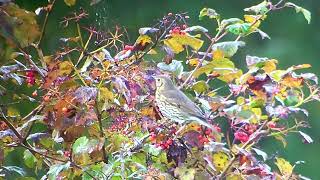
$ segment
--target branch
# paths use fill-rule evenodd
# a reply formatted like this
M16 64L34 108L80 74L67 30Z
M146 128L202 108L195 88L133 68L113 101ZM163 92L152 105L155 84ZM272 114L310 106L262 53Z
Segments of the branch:
M257 143L258 142L252 141L256 139L264 127L267 125L268 121L266 120L260 127L241 148L241 149L245 149L246 148L250 145L251 146ZM240 154L239 150L232 158L229 162L226 167L219 176L218 179L218 180L223 179L227 172L232 166L237 159L237 158Z
M43 26L42 27L42 28L39 40L37 44L37 47L39 47L41 43L41 39L42 41L44 34L45 36L45 30L47 25L48 19L49 16L52 11L54 5L56 1L57 0L53 0L53 2L47 6L49 7L46 14Z

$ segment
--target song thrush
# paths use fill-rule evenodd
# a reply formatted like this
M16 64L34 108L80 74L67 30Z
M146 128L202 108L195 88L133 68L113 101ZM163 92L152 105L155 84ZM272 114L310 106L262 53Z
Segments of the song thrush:
M169 77L163 76L158 76L154 79L156 79L156 89L155 100L160 112L164 117L168 119L179 123L180 124L186 124L192 122L196 122L200 124L210 128L215 132L217 132L215 128L210 124L207 121L204 114L200 108L181 91L175 86Z

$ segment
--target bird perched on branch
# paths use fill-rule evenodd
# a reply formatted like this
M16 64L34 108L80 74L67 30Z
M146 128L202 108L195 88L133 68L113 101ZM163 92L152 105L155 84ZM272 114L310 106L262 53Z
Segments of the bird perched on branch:
M156 82L156 89L155 100L161 114L166 118L179 123L180 124L186 124L192 122L196 122L213 130L213 132L217 133L216 129L212 125L208 123L202 110L192 101L181 91L175 86L169 77L165 76L158 76L155 78Z

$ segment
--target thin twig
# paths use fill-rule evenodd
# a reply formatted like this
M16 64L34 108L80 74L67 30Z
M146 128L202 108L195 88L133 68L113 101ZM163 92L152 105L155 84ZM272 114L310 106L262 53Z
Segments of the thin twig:
M41 43L41 41L43 38L45 34L45 30L47 25L48 19L49 16L52 11L54 5L56 1L57 0L53 0L51 4L47 5L51 7L49 8L48 8L45 18L42 28L39 40L37 44L37 47L39 47Z

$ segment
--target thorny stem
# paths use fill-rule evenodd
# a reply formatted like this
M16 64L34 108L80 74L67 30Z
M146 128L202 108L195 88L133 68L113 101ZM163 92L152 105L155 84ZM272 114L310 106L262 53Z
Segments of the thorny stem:
M240 149L245 149L249 146L251 146L257 143L258 142L252 141L255 140L260 133L263 128L267 125L268 121L266 120L254 134L250 138ZM240 154L239 150L232 158L226 166L226 167L219 176L218 179L218 180L223 179L226 174L230 168L231 168L233 164L237 159L237 158Z

